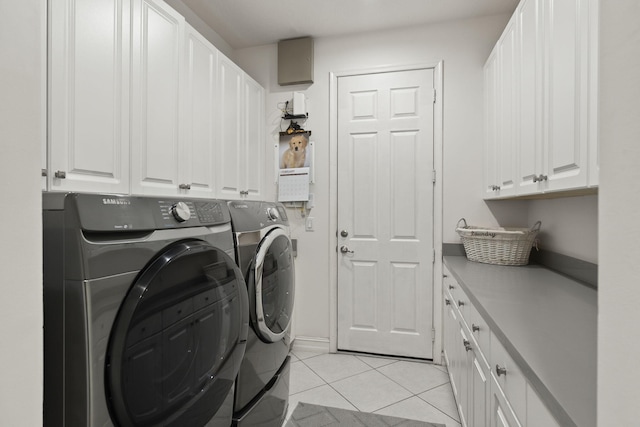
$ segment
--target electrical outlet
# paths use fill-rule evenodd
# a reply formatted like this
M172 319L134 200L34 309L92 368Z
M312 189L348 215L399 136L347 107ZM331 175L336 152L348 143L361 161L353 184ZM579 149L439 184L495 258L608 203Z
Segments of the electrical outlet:
M310 231L314 231L314 217L307 217L305 223L305 230L309 232Z

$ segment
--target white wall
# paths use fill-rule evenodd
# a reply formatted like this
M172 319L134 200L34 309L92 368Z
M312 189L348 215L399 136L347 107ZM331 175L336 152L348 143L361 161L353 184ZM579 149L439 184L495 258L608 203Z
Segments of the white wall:
M598 195L527 201L528 223L533 224L540 219L542 223L541 231L539 235L540 249L548 250L593 263L598 264Z
M638 328L640 319L640 221L640 92L640 0L601 1L600 66L600 106L599 110L600 144L599 269L598 372L598 426L625 426L638 425L638 412L640 373L638 366L640 351Z
M525 202L506 203L489 208L481 199L482 173L482 142L483 65L510 16L501 15L475 19L354 36L316 39L314 61L315 82L311 85L279 87L277 83L277 46L271 45L234 51L233 59L267 89L267 138L269 147L276 143L280 125L278 104L290 99L294 90L302 90L306 93L309 116L305 128L313 131L312 138L315 142L316 182L312 190L315 196L316 208L310 213L315 219L315 232L305 232L303 219L298 211L292 211L293 237L298 239L296 314L296 332L298 336L329 338L329 279L336 270L329 260L330 237L337 230L330 230L330 183L335 177L330 176L329 153L329 73L396 65L433 64L444 60L444 242L459 242L454 230L457 220L463 216L475 223L495 225L498 217L510 222L526 217ZM273 182L276 162L269 162L266 173L268 182ZM272 185L267 193L268 198L276 198L276 186Z
M2 98L0 105L0 190L3 206L0 210L0 233L2 240L0 247L0 314L0 426L42 426L43 360L42 327L42 294L41 197L40 184L41 144L45 136L44 111L45 33L45 2L41 0L23 0L18 2L0 0L0 91Z

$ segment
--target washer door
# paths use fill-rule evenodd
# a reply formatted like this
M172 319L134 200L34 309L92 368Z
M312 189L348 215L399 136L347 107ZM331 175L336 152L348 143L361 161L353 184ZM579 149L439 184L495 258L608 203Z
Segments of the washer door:
M239 364L244 353L248 323L248 305L245 285L241 273L227 254L203 241L183 241L170 246L150 263L139 275L130 289L120 309L111 333L107 355L105 381L111 415L116 426L205 426L214 417L232 388Z
M292 243L289 237L282 228L274 228L262 240L257 250L255 265L255 272L253 276L255 281L255 313L252 313L255 329L260 338L267 342L275 342L283 338L288 330L292 318L294 298L294 269Z

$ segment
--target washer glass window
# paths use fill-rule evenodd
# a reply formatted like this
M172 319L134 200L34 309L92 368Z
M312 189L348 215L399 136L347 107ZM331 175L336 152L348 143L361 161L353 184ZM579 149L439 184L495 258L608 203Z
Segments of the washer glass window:
M216 413L234 382L232 352L242 339L243 318L246 314L245 286L233 260L222 251L200 241L189 241L172 245L152 262L139 275L125 299L114 324L107 354L106 382L112 416L121 426L182 425L204 426Z
M294 299L294 275L293 252L290 239L282 229L277 228L269 232L260 245L256 259L255 287L256 299L256 309L258 332L261 338L272 341L282 338L287 331L291 321Z

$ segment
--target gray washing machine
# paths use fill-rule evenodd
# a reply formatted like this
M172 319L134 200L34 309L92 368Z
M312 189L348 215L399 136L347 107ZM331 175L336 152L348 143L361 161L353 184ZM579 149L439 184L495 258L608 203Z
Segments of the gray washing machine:
M248 300L243 276L235 262L233 238L227 204L221 201L84 194L45 193L43 197L44 313L44 426L51 426L187 426L228 427L232 421L235 380L245 351L248 326Z
M295 285L293 253L286 212L282 204L248 201L230 201L229 205L236 246L236 261L244 275L248 291L250 311L250 324L245 355L237 378L234 408L234 426L280 427L286 415L289 394L290 344L290 326L293 310Z

